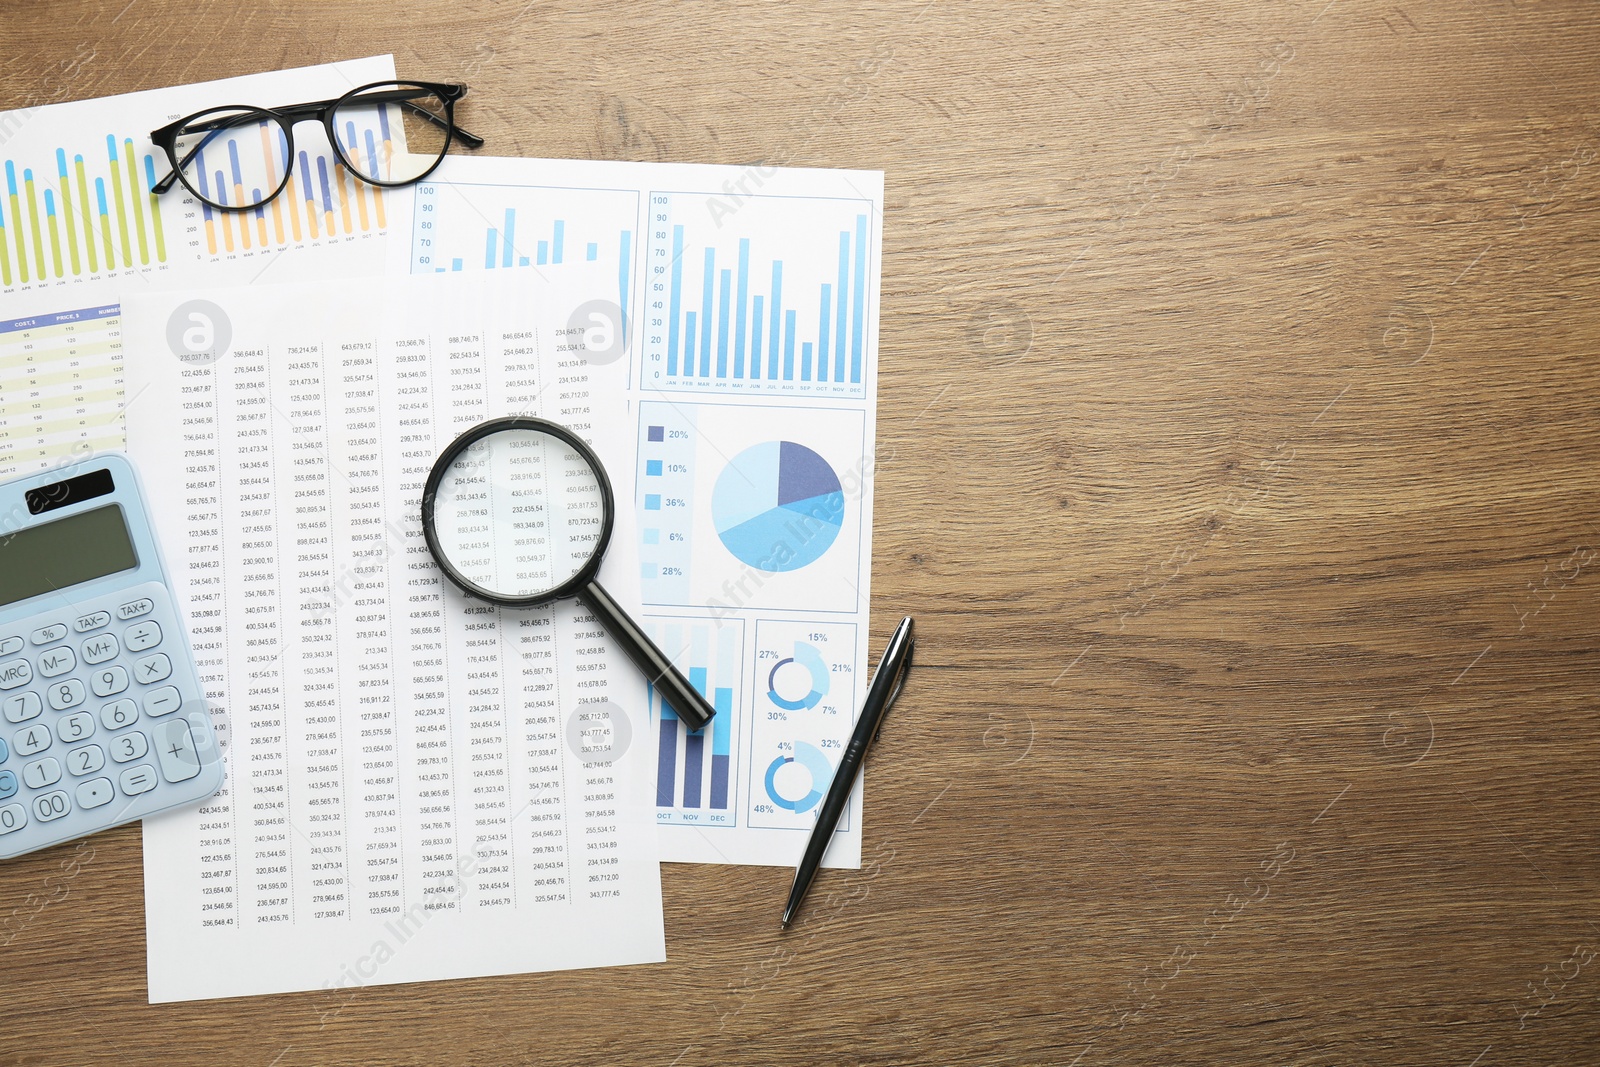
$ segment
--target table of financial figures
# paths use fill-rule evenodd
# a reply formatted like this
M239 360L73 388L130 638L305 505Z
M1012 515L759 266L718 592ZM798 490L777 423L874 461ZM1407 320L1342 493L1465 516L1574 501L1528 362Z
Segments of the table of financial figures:
M570 605L511 612L463 599L444 581L426 548L416 507L435 455L461 430L509 407L531 409L541 388L532 337L511 334L405 338L242 351L222 362L182 369L183 559L173 561L186 579L197 665L220 715L229 785L198 814L203 925L263 924L432 911L533 904L617 893L614 773L608 762L571 758L565 726L578 705L605 700L611 685L607 634L584 609ZM560 418L581 433L587 428L588 379L575 371L553 393ZM604 746L605 714L599 710L579 734Z

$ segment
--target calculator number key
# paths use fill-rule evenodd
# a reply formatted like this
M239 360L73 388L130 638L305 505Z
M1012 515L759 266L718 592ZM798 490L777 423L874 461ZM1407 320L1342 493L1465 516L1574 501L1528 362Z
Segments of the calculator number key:
M51 745L51 732L45 724L36 724L16 734L13 740L12 748L20 756L27 756L43 751Z
M12 723L22 723L37 717L42 713L42 702L37 693L25 692L5 699L0 705L6 720Z
M71 811L70 800L64 791L58 790L34 798L32 806L35 817L41 822L49 822L63 817Z
M124 699L112 702L101 709L100 716L102 724L107 730L116 730L134 723L138 717L138 707L132 700Z
M148 763L127 770L122 773L120 780L123 792L130 796L138 795L154 789L159 782L155 771Z
M77 666L76 657L72 649L66 646L61 646L39 654L39 670L41 675L46 678L59 676L73 670Z
M54 709L59 711L74 707L82 703L86 696L86 692L82 682L76 678L68 681L52 685L46 690L50 706Z
M135 678L142 684L149 684L164 680L170 676L172 672L171 662L165 654L157 654L138 661L135 665Z
M121 650L115 635L105 633L85 643L82 649L84 661L89 664L94 665L115 658Z
M68 770L74 775L80 776L100 770L105 764L105 755L103 749L98 745L90 745L70 751L66 758Z
M57 736L63 741L69 743L78 741L88 737L93 733L95 728L93 716L86 712L77 712L59 719L56 728Z
M26 810L19 804L12 804L0 807L0 835L11 833L24 827L27 821Z
M143 733L135 731L120 735L112 739L110 743L112 759L120 763L126 762L144 756L148 750L148 742L146 737Z
M141 623L129 628L123 635L123 643L130 652L140 652L159 644L163 635L158 623L152 620Z
M23 658L0 664L0 690L11 690L26 684L32 680L33 672L31 663Z
M76 795L79 806L85 809L92 809L103 805L111 801L114 797L114 789L111 780L103 777L87 781L77 786Z
M58 761L52 757L46 757L26 765L23 770L23 782L31 788L38 789L55 784L63 775Z
M95 672L91 678L91 688L96 697L107 697L122 692L128 688L128 678L127 671L121 666L114 666Z

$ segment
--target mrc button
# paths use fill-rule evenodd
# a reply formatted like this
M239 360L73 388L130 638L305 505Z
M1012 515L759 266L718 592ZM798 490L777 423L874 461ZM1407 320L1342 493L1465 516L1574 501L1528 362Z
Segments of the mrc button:
M4 663L0 663L0 690L7 690L16 688L27 683L32 680L33 674L31 663L24 659L19 659Z
M119 606L117 610L117 615L120 620L126 620L139 617L151 612L154 606L152 601L148 598L142 598Z

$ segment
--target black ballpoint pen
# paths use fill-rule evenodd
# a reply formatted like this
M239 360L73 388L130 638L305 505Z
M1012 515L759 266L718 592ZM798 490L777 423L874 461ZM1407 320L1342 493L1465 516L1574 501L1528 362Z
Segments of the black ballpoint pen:
M875 740L885 713L903 688L915 643L912 617L904 618L890 639L868 691L858 720L818 814L815 826L797 870L782 918L785 928L789 925L817 872L870 745Z

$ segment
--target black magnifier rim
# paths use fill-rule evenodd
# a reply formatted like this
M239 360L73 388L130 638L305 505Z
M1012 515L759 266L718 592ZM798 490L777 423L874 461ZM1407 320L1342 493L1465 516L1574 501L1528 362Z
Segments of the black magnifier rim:
M421 507L423 534L431 554L445 576L466 594L490 603L510 607L534 607L574 597L594 581L608 547L615 519L614 492L605 468L592 448L568 428L550 421L530 416L510 416L486 421L464 432L444 450L435 462L425 486ZM462 453L475 442L494 434L513 430L529 430L543 433L558 439L578 453L590 466L599 483L603 508L602 524L599 539L588 561L574 576L553 589L522 597L510 596L483 588L460 573L440 547L435 530L434 505L436 494L446 473Z

